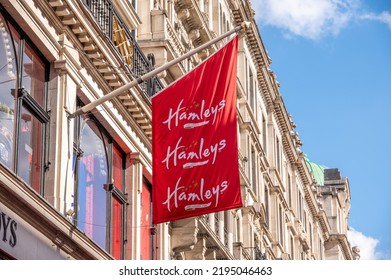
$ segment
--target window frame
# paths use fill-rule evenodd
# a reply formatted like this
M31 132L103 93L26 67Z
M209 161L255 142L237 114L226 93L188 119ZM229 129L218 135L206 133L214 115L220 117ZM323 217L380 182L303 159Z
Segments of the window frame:
M10 50L13 54L15 59L16 75L15 88L13 89L14 100L14 116L12 146L11 154L12 160L10 167L4 165L14 173L19 178L41 195L43 196L45 191L45 181L44 179L45 173L48 169L48 149L47 140L49 137L49 131L48 127L50 120L50 113L47 109L48 91L48 86L50 71L50 64L45 57L33 43L25 32L19 26L0 4L0 13L5 22L7 33L10 38L10 43L12 47ZM39 182L38 186L34 186L20 177L19 170L19 147L21 140L21 135L20 131L22 119L22 110L23 108L42 124L42 130L39 139L41 143L39 153L40 161L39 165L42 167L39 172ZM44 70L42 95L42 104L38 103L28 90L23 87L23 59L26 53L27 49L42 63ZM33 172L30 169L29 174ZM18 42L16 46L14 44Z
M107 171L108 172L106 186L106 231L105 248L101 248L112 254L113 253L112 232L113 212L114 198L122 205L121 217L120 222L122 226L120 230L121 237L120 246L120 254L119 259L124 259L125 253L125 244L127 212L128 198L125 188L125 177L126 155L114 141L107 131L98 121L93 114L88 113L89 120L93 122L95 126L99 131L104 147L106 151ZM76 156L74 166L74 208L77 209L79 205L79 168L80 160L83 153L80 147L81 145L80 137L82 132L81 121L82 116L78 116L75 120L74 134L73 153ZM122 178L121 181L122 182L121 186L117 186L114 184L113 167L113 162L114 148L118 151L122 158L121 173ZM77 227L78 211L75 211L75 217L73 221L74 225ZM78 98L77 107L79 108L83 106L82 102Z

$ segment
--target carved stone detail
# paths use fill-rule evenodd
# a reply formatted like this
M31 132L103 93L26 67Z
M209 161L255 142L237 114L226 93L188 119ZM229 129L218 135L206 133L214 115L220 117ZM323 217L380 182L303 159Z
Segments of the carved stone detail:
M197 235L199 230L198 225L198 221L192 218L191 219L187 219L175 221L172 224L172 251L177 252L188 251L193 249L197 242Z

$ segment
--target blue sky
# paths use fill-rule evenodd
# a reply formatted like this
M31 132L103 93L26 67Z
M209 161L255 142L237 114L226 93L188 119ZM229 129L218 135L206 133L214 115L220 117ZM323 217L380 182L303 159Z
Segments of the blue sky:
M253 0L253 7L264 44L272 61L271 69L275 72L281 86L280 91L288 111L297 125L296 130L304 144L302 148L311 161L333 168L339 168L342 175L348 177L351 190L351 206L349 224L351 229L349 236L351 243L361 248L361 259L391 259L391 147L391 0Z

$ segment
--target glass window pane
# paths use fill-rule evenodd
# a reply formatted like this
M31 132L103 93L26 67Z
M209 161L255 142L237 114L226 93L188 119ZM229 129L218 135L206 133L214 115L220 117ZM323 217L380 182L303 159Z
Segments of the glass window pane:
M23 88L42 106L44 106L44 94L45 72L45 66L43 63L38 57L26 42L23 57L23 65L22 72L23 70L22 84Z
M123 219L122 216L123 210L123 206L118 199L114 197L112 201L112 214L111 235L111 252L112 256L116 259L121 259L122 235L123 223L122 224Z
M21 116L19 133L20 133L18 144L18 166L17 173L25 182L31 186L38 192L40 191L42 162L42 140L43 124L36 118L25 108L23 106Z
M103 248L105 248L106 236L106 188L108 180L106 152L103 140L96 125L91 119L82 120L81 128L82 127L80 138L80 146L82 153L78 167L78 193L77 226L88 236L96 242Z
M122 191L123 177L123 157L119 150L113 145L113 181L115 186L121 191Z
M152 222L151 218L152 211L151 204L152 200L151 187L143 181L141 197L141 204L142 206L141 211L140 232L141 238L140 242L141 246L140 253L140 259L144 260L148 260L152 259L152 252L153 248L152 243L152 236L150 232L152 226Z
M0 91L0 162L9 168L12 169L12 164L14 129L15 90L17 81L16 62L14 50L9 31L6 25L5 19L0 14ZM14 46L18 47L19 38L13 29L13 36L16 41Z

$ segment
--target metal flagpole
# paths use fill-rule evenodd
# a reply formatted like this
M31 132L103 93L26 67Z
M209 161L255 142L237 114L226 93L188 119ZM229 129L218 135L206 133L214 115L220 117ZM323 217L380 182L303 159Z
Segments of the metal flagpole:
M122 86L94 101L80 108L73 113L69 114L67 118L71 119L88 112L92 110L106 101L111 99L123 93L133 87L145 81L176 64L189 57L197 53L234 33L239 32L242 28L244 29L249 28L250 24L249 22L243 22L242 24L214 39L204 44L173 60L145 74L134 80L129 83Z

